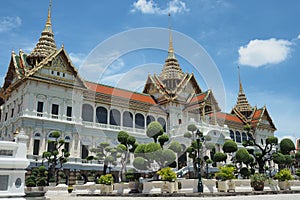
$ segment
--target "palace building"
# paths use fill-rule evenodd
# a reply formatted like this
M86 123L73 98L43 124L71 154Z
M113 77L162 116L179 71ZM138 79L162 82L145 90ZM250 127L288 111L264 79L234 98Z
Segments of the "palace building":
M222 112L212 90L204 91L198 84L193 73L184 73L175 55L170 34L169 48L166 60L159 75L149 75L145 83L144 90L140 93L126 90L84 80L77 71L64 47L57 48L55 41L51 19L51 5L48 11L46 24L36 45L32 52L25 52L21 50L17 53L13 51L3 85L0 89L0 128L1 140L13 140L15 134L22 130L30 137L27 146L27 156L31 161L32 166L41 161L42 152L52 150L47 141L51 139L53 131L60 131L66 142L65 147L70 153L69 166L75 165L82 170L89 165L83 161L92 153L88 150L103 141L116 145L118 131L123 130L136 137L139 143L151 141L146 135L146 126L153 121L158 121L172 140L176 140L187 146L187 139L183 137L189 124L194 123L206 135L210 135L215 146L215 151L222 151L222 146L225 140L231 139L237 142L240 146L243 141L248 140L249 136L242 129L248 123L255 131L255 140L263 145L267 137L274 134L276 128L266 107L259 108L250 105L244 92L241 80L239 80L239 88L237 101L230 113Z

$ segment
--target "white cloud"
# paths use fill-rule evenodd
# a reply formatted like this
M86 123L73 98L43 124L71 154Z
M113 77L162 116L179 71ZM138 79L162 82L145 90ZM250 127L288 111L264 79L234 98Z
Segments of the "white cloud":
M259 39L251 40L247 45L239 47L239 63L242 65L246 65L254 67L260 67L267 64L277 64L286 60L288 57L291 50L290 47L293 44L289 41L272 38L271 39L265 40L257 40Z
M300 33L297 37L297 39L300 39Z
M75 53L71 52L69 55L70 58L73 64L77 67L79 67L83 62L85 58L85 55L81 53Z
M187 7L185 2L180 0L174 0L170 1L165 9L160 8L157 3L154 2L154 0L138 0L132 4L134 8L130 11L133 12L135 12L140 11L141 13L148 14L163 14L174 13L172 14L180 13L189 12L189 10Z
M6 16L8 17L1 17L0 20L0 33L2 32L6 32L18 27L21 26L22 22L21 18L17 16L18 17L12 17Z

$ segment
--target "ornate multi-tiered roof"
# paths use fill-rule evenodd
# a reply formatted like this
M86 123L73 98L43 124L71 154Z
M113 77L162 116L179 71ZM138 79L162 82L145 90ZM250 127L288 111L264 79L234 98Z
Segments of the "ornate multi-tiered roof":
M50 0L49 8L48 11L48 15L45 27L41 34L41 36L36 46L30 54L30 55L27 56L27 61L29 65L34 66L35 66L52 53L56 51L57 49L56 44L54 38L54 34L52 28L51 18L51 14L52 0Z

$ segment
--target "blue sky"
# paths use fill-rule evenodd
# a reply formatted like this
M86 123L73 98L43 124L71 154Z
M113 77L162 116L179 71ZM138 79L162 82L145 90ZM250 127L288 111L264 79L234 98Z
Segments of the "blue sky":
M215 64L224 84L226 96L226 103L222 110L229 112L235 104L238 90L237 66L239 65L245 93L251 105L261 107L266 105L272 118L278 129L276 137L290 136L293 140L300 137L300 95L299 91L300 59L300 23L299 19L300 1L296 0L283 1L279 0L183 0L172 0L168 1L156 0L135 0L131 1L117 0L90 0L85 2L77 0L53 0L52 15L52 21L57 47L64 46L76 67L80 68L85 59L95 48L114 35L137 28L150 27L168 28L169 21L167 13L171 12L172 29L189 37L202 46ZM7 70L12 49L17 52L21 49L28 53L33 49L45 24L49 0L3 1L0 8L0 80L1 86ZM142 49L130 52L120 56L117 52L112 51L109 62L113 62L106 70L100 82L134 90L141 90L147 73L159 73L166 57L166 51L159 49ZM204 90L208 89L204 78L198 75L186 58L177 55L184 72L195 72L200 86ZM92 79L86 70L82 70L82 76L87 79ZM131 80L130 84L117 84L120 79ZM176 36L174 42L175 53L180 50L176 46ZM167 37L164 46L167 50L168 44ZM146 72L142 75L137 75L141 71ZM132 76L124 76L129 73L130 71Z

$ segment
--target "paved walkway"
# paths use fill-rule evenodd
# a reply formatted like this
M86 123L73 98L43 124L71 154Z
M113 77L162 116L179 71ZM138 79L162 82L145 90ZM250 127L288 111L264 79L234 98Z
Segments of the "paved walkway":
M284 194L262 195L236 196L208 197L168 197L164 196L148 197L124 196L90 196L82 197L84 196L77 197L71 194L58 192L57 193L47 194L47 199L52 200L67 200L71 199L82 200L117 200L115 199L122 200L146 200L150 198L152 200L159 200L163 199L168 200L200 200L198 199L205 200L255 200L259 199L260 200L299 200L300 198L300 193L294 194Z

